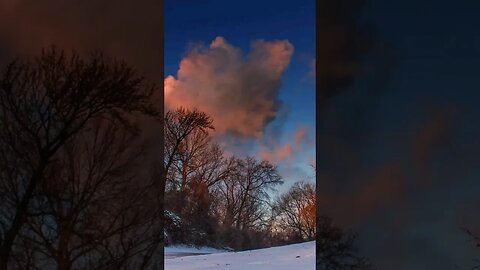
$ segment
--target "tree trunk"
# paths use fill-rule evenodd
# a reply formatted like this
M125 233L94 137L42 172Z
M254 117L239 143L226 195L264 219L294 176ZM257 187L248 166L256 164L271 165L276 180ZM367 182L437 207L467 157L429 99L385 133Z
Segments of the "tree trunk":
M182 164L182 171L181 188L181 193L184 194L186 190L187 174L187 166L186 164Z

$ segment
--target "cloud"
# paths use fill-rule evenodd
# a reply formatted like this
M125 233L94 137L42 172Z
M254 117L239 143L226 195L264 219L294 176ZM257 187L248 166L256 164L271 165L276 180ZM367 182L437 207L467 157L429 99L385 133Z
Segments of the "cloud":
M228 43L223 37L217 37L208 47L202 46L196 46L188 51L185 57L181 60L176 77L170 75L165 78L165 103L168 109L173 109L181 106L189 108L195 107L211 116L213 120L217 135L230 134L243 138L262 138L266 125L275 119L279 112L281 104L278 98L282 75L289 65L294 49L293 45L286 40L270 41L256 40L251 45L251 50L245 58L241 50Z
M348 192L344 192L326 191L322 190L319 195L320 206L327 211L332 211L336 213L336 217L343 223L352 223L367 219L380 211L393 208L405 200L406 192L405 179L400 164L386 164L378 167L366 174L356 176L363 180L356 187ZM355 211L351 211L354 207Z
M288 144L286 144L278 148L274 149L271 151L267 150L269 149L262 148L260 152L260 157L264 160L266 160L272 163L277 163L284 160L289 159L294 156L293 155L294 151L292 145Z
M263 159L269 161L273 163L279 163L285 161L291 161L297 152L304 150L305 143L310 143L308 136L306 127L300 127L293 135L291 141L294 143L287 143L280 146L277 141L271 138L270 140L266 142L266 145L261 146L260 149L259 156Z
M425 163L435 152L437 150L443 147L449 143L452 138L453 127L452 126L452 114L444 110L433 112L433 116L427 122L422 124L416 133L413 139L413 144L415 159L418 163L419 162Z
M295 145L299 146L306 137L307 135L307 128L305 127L301 127L294 135L294 139Z

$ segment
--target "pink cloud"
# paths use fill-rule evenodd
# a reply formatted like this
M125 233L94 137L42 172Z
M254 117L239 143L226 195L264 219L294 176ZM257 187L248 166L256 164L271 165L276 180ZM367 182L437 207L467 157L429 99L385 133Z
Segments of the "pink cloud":
M304 143L307 139L307 127L301 127L293 134L292 138L293 144L288 143L282 145L278 145L276 141L270 141L269 143L273 145L273 147L260 147L260 157L265 160L267 160L273 163L278 163L283 161L290 160L294 157L295 154L303 149Z
M297 146L299 146L306 137L307 133L307 128L305 127L301 127L294 135L294 141Z
M190 50L180 63L176 78L170 75L165 78L165 102L167 109L173 109L179 107L196 108L210 115L214 120L217 135L231 134L246 138L262 138L265 126L277 116L280 106L278 95L282 76L290 62L294 50L293 45L286 40L268 42L262 40L254 41L251 46L251 50L245 58L241 50L228 43L223 37L217 37L208 47L202 46L197 46Z
M276 163L292 158L294 153L293 147L289 144L286 144L281 147L270 151L267 149L263 148L260 152L260 157L264 160L266 160L272 163Z

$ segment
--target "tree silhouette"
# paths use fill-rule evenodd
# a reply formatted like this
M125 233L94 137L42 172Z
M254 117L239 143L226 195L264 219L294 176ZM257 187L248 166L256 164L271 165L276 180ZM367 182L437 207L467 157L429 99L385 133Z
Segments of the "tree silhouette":
M475 248L480 248L480 237L475 233L470 230L471 229L465 228L461 228L462 232L464 233L470 238L471 242L473 242ZM467 269L471 270L476 269L480 269L480 258L479 260L478 258L474 260L474 266L473 266L470 268ZM458 265L457 268L457 269L461 269Z
M118 125L131 126L128 116L137 113L153 116L159 115L149 100L156 86L147 84L142 76L137 75L133 68L122 62L110 59L95 51L88 57L83 58L74 53L69 55L52 47L33 59L17 60L7 65L0 77L0 193L1 197L0 204L0 270L7 269L13 247L29 216L35 194L46 179L46 172L50 169L60 150L77 134L95 119L101 118L107 121L116 121Z
M332 221L330 218L323 216L319 216L317 219L317 231L316 254L317 269L326 270L362 270L371 269L371 266L366 258L358 255L358 251L354 246L357 235L352 233L346 232L339 228L333 225Z
M150 186L148 175L139 173L142 150L138 136L118 125L100 120L88 126L88 129L75 135L60 151L45 173L45 180L40 184L31 204L31 212L20 235L23 245L19 246L21 251L27 250L36 255L37 262L45 266L56 266L58 270L81 269L121 269L130 268L141 269L138 262L151 244L152 239L149 233L152 222L155 206L154 193Z
M165 145L164 172L167 177L161 183L162 190L165 190L167 179L170 173L170 168L179 157L179 153L184 142L188 138L190 134L194 133L200 136L207 133L209 130L213 129L212 119L204 113L197 110L189 110L182 108L175 109L177 110L167 112L164 118L164 135Z

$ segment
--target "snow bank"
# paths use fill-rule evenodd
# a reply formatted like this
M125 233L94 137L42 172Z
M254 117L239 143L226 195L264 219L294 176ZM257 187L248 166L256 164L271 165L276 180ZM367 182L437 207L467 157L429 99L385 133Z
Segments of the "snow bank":
M311 270L315 269L315 241L278 247L238 252L232 252L174 258L165 260L165 270L218 270L222 269L231 270L290 270L294 269Z

